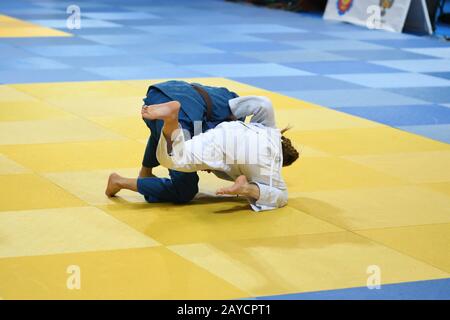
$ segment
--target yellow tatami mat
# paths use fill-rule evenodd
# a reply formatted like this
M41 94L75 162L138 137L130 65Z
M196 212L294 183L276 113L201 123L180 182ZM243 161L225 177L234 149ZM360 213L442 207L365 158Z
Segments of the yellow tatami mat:
M227 299L365 286L368 278L367 267L374 265L380 267L382 284L450 277L450 173L450 145L316 105L222 78L197 78L184 80L217 86L225 86L241 95L266 95L274 102L279 128L291 124L294 128L287 133L301 152L300 160L282 171L290 191L288 207L271 212L253 213L245 200L237 198L220 199L210 197L218 187L228 184L207 173L200 173L200 195L192 203L183 205L163 203L148 204L139 194L123 191L114 199L108 199L104 194L107 176L114 171L127 176L137 176L149 132L140 118L140 107L148 86L160 80L115 81L0 85L0 297L4 299L21 298L159 298L163 299L216 298ZM67 285L72 265L79 269L80 289L72 289ZM156 174L166 176L167 170L158 167ZM0 21L14 22L1 16Z
M15 18L8 16L0 14L0 38L5 37L15 38L20 37L51 37L72 36L71 34L61 31L45 27Z

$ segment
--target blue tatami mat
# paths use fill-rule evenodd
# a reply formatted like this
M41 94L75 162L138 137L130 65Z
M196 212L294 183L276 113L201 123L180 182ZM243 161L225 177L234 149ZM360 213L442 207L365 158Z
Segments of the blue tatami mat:
M68 30L66 26L68 1L42 1L20 0L12 3L1 2L0 13L40 25L72 33L73 37L0 38L0 74L2 83L18 83L115 79L146 79L184 77L225 77L328 107L393 126L415 128L416 133L434 137L439 140L449 142L445 133L440 134L448 120L448 113L442 105L450 103L450 44L441 38L371 30L352 25L325 21L318 15L282 11L218 0L199 0L194 2L157 0L151 2L138 0L124 1L117 0L92 2L83 0L77 2L82 11L81 29Z
M384 123L393 126L429 125L438 124L450 124L450 108L437 105L409 105L405 106L384 106L362 107L358 107L336 108L338 110L358 116L367 118L374 121Z
M379 289L363 287L335 290L313 292L263 297L256 298L259 300L269 300L273 299L292 300L375 300L446 300L450 299L450 278L448 279L429 280L423 281L411 282L396 284L382 285Z

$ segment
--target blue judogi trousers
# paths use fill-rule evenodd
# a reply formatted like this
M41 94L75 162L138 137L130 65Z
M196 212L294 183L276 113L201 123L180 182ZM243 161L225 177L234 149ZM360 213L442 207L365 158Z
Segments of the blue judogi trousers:
M179 122L182 128L190 132L191 136L194 136L194 121L201 121L203 132L216 126L223 121L228 121L231 115L231 111L227 102L239 95L224 88L220 88L198 85L207 92L213 103L212 115L210 119L206 119L206 103L198 92L194 90L190 84L183 81L169 81L163 83L157 84L150 87L144 100L145 105L159 104L175 100L179 101L181 104L179 115ZM185 203L193 199L198 192L198 184L199 178L197 173L187 173L169 170L169 178L158 178L154 177L144 178L138 178L137 183L138 192L143 195L147 202L162 202ZM142 164L143 166L152 168L160 165L156 157L156 150L160 137L163 125L163 120L151 120L143 119L151 132L146 148Z

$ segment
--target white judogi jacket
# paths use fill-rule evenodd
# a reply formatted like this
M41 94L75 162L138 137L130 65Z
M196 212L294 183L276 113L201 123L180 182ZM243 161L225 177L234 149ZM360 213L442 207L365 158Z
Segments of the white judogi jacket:
M260 191L260 199L250 202L252 209L256 211L275 209L286 205L288 196L286 186L281 175L282 161L281 134L275 126L275 119L272 104L268 98L256 96L245 96L230 100L229 104L232 112L237 118L253 115L249 124L239 121L223 122L213 129L195 136L189 140L189 132L177 130L174 134L171 153L168 152L166 139L162 133L157 150L157 158L160 164L170 169L185 172L192 172L202 170L210 170L220 178L233 181L240 175L245 175L249 182L256 184Z

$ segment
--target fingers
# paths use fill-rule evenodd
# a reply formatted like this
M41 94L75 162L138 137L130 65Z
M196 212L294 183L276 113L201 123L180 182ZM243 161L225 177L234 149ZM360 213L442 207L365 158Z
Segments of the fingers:
M218 189L216 192L216 195L223 195L230 194L230 192L229 188L220 188L222 189Z
M216 192L216 195L236 195L238 194L237 190L234 185L233 186L225 188L218 189Z
M222 195L227 194L225 188L220 188L222 189L218 189L216 192L216 195Z

